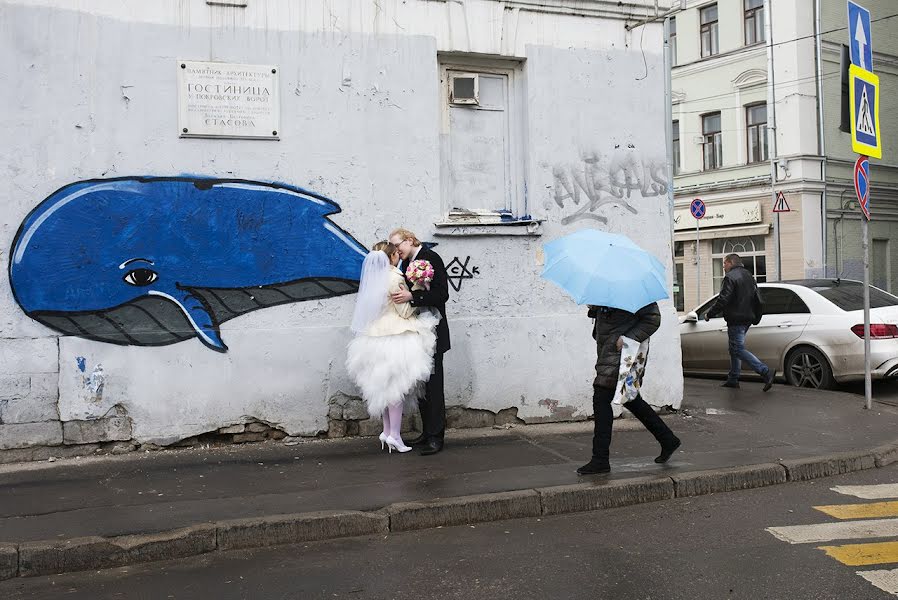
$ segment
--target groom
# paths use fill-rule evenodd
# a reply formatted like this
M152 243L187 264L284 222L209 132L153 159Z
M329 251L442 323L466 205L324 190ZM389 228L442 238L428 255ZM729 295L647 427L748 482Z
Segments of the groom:
M446 320L445 307L449 295L447 272L441 257L431 250L423 247L415 234L405 229L399 228L390 233L389 241L398 248L401 259L400 268L404 275L410 263L415 260L425 260L431 263L435 273L429 289L410 291L405 290L393 294L392 298L395 303L403 303L410 302L413 307L432 307L440 311L441 319L437 327L437 338L433 372L425 387L425 397L418 400L423 426L422 436L406 442L410 446L421 448L421 455L433 455L443 450L446 421L443 370L443 354L450 349L449 328ZM406 276L406 281L410 289L411 285Z

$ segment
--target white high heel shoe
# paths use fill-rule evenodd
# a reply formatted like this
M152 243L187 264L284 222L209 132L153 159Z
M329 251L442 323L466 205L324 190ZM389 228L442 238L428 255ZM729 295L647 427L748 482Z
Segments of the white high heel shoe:
M412 451L412 447L406 446L401 440L396 440L391 436L387 436L385 441L391 453L394 449L401 453Z
M383 450L387 441L388 437L385 433L382 432L379 436L379 439L381 443L381 450Z

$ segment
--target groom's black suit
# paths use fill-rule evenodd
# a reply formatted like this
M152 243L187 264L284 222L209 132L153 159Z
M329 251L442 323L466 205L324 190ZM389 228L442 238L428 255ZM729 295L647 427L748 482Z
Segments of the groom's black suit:
M445 312L445 307L449 296L447 271L440 256L432 250L422 247L413 260L425 260L431 263L434 271L434 276L429 290L411 290L413 298L410 303L416 307L432 307L439 311L441 319L437 327L437 339L434 360L434 370L426 385L424 398L419 399L419 405L422 421L422 436L427 442L442 446L446 425L443 371L443 354L450 349L449 330ZM404 276L411 260L404 260L400 265ZM406 279L410 291L413 285Z

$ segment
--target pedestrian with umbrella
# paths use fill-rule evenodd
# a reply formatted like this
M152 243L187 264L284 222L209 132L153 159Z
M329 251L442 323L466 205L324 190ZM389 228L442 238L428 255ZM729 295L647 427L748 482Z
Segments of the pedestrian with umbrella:
M649 338L660 327L661 317L656 300L668 298L664 267L657 259L624 236L586 229L544 245L546 261L542 276L560 286L579 304L589 304L588 316L595 319L593 335L597 345L596 375L593 386L594 432L591 461L577 469L579 475L610 473L609 455L613 421L612 403L621 403L652 433L661 446L661 452L654 462L665 463L680 445L680 441L639 393L648 357Z

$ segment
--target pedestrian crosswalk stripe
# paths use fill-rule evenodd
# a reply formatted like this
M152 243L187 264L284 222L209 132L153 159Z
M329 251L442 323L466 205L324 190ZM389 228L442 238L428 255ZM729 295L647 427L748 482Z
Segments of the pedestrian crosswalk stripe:
M893 569L889 570L878 570L858 571L857 574L864 578L878 588L886 592L894 595L898 595L898 569Z
M898 501L858 504L814 506L815 509L838 519L859 519L893 517L898 517Z
M898 537L898 519L871 519L867 520L778 527L770 527L765 529L779 539L792 544L815 543L846 539L863 539L893 537Z
M851 544L836 546L822 546L818 548L845 565L852 566L859 566L876 565L892 563L898 563L898 542L885 542L858 544Z
M850 495L865 499L879 499L898 498L898 484L891 483L891 484L861 485L835 486L831 490L844 495Z

